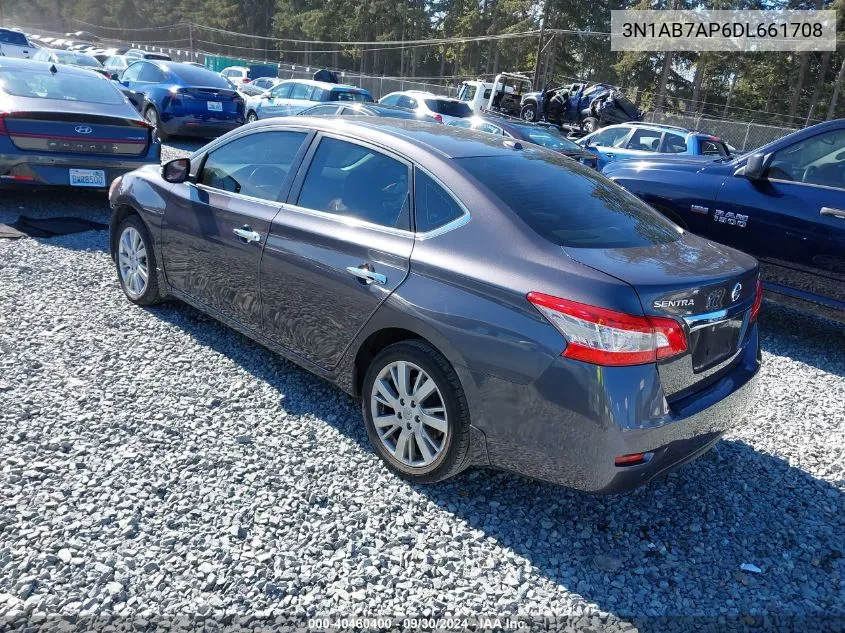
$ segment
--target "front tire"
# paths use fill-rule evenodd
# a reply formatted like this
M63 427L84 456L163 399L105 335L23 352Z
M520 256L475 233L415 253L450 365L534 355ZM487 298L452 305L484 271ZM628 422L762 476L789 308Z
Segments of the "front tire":
M432 483L452 477L468 467L470 455L470 417L465 395L457 375L447 360L426 342L413 340L394 344L381 351L372 361L365 376L362 395L362 411L369 439L378 454L389 468L404 478L415 483Z
M156 262L151 239L144 223L137 215L130 215L119 225L115 250L115 261L120 285L128 299L134 304L146 306L160 303L163 299L159 289L156 271Z
M537 122L537 108L536 104L527 104L522 107L520 112L520 116L524 121L531 122Z
M249 123L253 123L257 121L258 119L256 113L253 111L249 111L246 118L246 122Z
M151 105L144 110L144 118L150 125L154 127L157 135L160 140L165 141L169 136L162 130L160 117L155 107Z

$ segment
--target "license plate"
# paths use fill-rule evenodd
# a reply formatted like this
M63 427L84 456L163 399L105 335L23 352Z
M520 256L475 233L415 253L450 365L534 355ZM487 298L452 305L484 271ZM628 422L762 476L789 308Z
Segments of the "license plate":
M221 112L222 110L222 104L221 102L217 102L209 101L207 104L208 110Z
M71 169L69 170L70 186L105 188L106 185L105 172L101 170Z

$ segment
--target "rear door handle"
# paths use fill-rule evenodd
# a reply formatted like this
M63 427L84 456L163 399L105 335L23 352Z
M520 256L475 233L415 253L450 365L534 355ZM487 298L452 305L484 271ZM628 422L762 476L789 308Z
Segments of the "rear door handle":
M374 282L380 285L386 284L387 280L386 276L364 268L352 266L346 268L346 271L357 278L369 284Z
M830 216L845 219L845 210L835 208L825 207L820 208L820 214L824 216Z
M261 238L260 234L254 231L248 226L245 225L244 227L234 229L233 232L242 240L246 243L256 242L260 242Z
M615 154L613 153L606 153L606 156L609 158L614 158L615 156Z

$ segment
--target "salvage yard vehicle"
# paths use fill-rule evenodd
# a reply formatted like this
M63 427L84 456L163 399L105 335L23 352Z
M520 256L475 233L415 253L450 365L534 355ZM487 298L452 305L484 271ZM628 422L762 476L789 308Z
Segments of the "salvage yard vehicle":
M38 186L49 185L98 188L105 189L114 178L145 164L159 164L161 147L151 128L125 99L113 82L90 71L76 67L4 57L0 59L0 186Z
M464 81L458 93L457 99L469 105L475 115L483 115L489 113L501 113L508 116L519 116L523 95L532 91L532 80L524 75L516 73L499 73L492 82L485 82L480 80Z
M148 306L169 297L184 300L361 399L365 426L375 450L391 469L414 482L436 482L476 464L498 467L588 491L609 492L631 489L706 452L741 415L754 389L761 358L756 321L760 304L757 262L749 256L689 234L593 170L545 148L427 122L382 118L291 117L252 124L214 141L191 156L129 174L111 185L110 247L120 285L130 302Z
M22 32L10 29L0 28L0 52L3 56L17 58L30 58L37 50Z
M274 117L294 115L305 108L325 102L373 102L374 100L368 91L355 86L310 80L285 80L275 86L265 93L249 99L246 115L248 122Z
M577 142L581 147L594 149L599 154L599 169L603 169L605 165L616 160L624 159L653 157L657 154L684 155L700 155L718 157L729 157L731 153L724 141L718 137L702 132L697 132L674 126L658 124L635 123L614 125L580 138Z
M596 169L598 164L598 154L594 149L581 147L573 141L563 136L557 127L546 124L534 124L511 118L489 115L485 117L473 117L450 122L451 126L477 130L498 135L517 140L531 142L574 159L589 167Z
M379 99L379 104L390 106L394 106L415 112L422 116L430 117L440 123L448 122L472 116L472 111L467 104L455 99L425 91L408 90L390 93Z
M165 139L171 135L180 135L210 138L225 133L244 124L245 118L245 101L229 81L211 70L182 63L153 60L134 61L116 80L124 93L151 126L155 128L160 139Z
M606 166L604 174L628 189L689 231L750 253L760 260L767 297L845 322L845 118L816 125L793 133L748 154L734 158L706 156L670 157L616 162Z
M546 120L557 125L573 125L586 133L591 133L603 126L642 119L643 113L616 88L603 84L575 84L527 94L522 99L520 115L526 121Z

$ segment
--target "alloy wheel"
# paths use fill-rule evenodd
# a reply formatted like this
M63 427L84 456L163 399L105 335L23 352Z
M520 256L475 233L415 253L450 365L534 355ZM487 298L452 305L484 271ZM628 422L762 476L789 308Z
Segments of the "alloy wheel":
M140 297L146 291L149 272L146 248L138 229L128 225L123 231L119 239L118 252L118 261L120 277L127 292L134 300Z
M406 361L394 361L385 366L379 373L373 384L370 402L373 425L383 445L396 461L406 467L417 468L427 467L436 461L443 453L448 443L449 427L445 403L439 387L431 376L418 366Z

